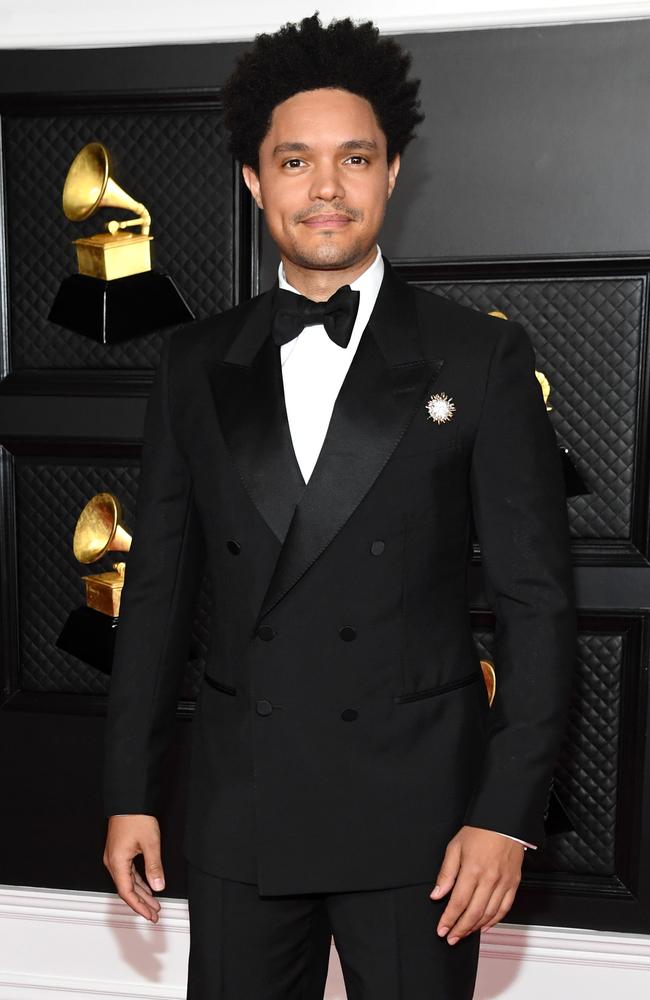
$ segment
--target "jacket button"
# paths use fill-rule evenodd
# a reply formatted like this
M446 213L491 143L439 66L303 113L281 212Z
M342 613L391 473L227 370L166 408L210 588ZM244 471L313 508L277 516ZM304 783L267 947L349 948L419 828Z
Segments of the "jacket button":
M343 626L339 631L340 638L345 641L350 641L355 639L357 634L355 629L350 626Z
M275 637L276 633L274 629L268 624L264 624L259 626L257 630L257 634L259 638L265 641L270 641Z
M380 540L374 540L371 545L370 550L373 556L377 556L381 555L385 549L385 545L384 541Z
M234 555L238 555L241 550L241 546L237 541L233 539L229 539L227 543L227 547L230 552Z
M271 714L273 710L272 704L267 700L258 700L256 703L256 711L258 715L263 716L267 716Z
M353 709L345 709L341 714L341 718L345 721L352 721L356 720L359 714L357 710Z

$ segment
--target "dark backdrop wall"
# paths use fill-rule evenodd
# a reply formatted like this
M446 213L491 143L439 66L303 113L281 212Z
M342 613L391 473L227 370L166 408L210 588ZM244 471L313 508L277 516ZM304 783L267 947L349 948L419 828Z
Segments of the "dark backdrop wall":
M647 319L650 223L650 139L646 125L650 80L647 72L650 20L537 28L403 35L414 57L426 120L405 158L381 243L386 255L404 264L406 277L482 308L501 307L526 323L553 387L565 388L556 427L573 450L587 479L594 468L594 500L578 498L572 509L581 631L581 670L570 733L558 774L558 787L570 809L573 829L540 859L528 852L526 876L509 920L645 931L650 927L650 869L641 845L648 836L647 664L649 592L647 465ZM40 575L44 610L65 617L75 602L73 590L56 591L62 566L47 561L49 536L67 537L81 497L98 489L97 468L132 501L137 482L137 459L150 370L160 343L155 334L142 353L110 354L114 384L75 370L69 339L57 346L57 328L41 325L50 303L39 285L39 259L21 259L22 231L11 231L25 186L35 193L50 136L52 156L64 163L57 114L123 113L130 99L141 112L149 97L159 111L182 95L218 115L218 89L243 45L226 43L115 49L1 52L0 69L6 207L9 230L3 240L5 381L0 385L3 527L2 589L4 700L0 710L0 749L4 822L0 827L0 883L108 890L111 886L101 864L104 828L99 791L105 686L95 677L84 696L43 685L33 669L31 647L47 662L51 640L35 633L39 606L29 587ZM183 896L185 884L179 848L188 721L179 716L172 766L177 776L163 823L169 894ZM249 255L217 300L219 308L255 289L259 250L239 215L239 239L231 245ZM24 186L16 171L22 123L54 115L50 133L36 127L38 157L23 156ZM479 642L489 653L490 629L477 558L471 581ZM194 656L184 695L189 717L210 595L204 595L196 615ZM278 258L263 235L258 266L262 288L272 282ZM188 277L192 272L192 243L185 241L182 254ZM50 345L41 362L32 352L38 340ZM139 165L144 166L156 151L144 142ZM82 369L105 364L99 353L86 359ZM73 237L61 216L61 246ZM207 250L194 247L197 275ZM23 298L34 308L19 325ZM32 544L37 514L43 545ZM36 246L39 216L29 230ZM70 491L70 469L74 470L77 493Z

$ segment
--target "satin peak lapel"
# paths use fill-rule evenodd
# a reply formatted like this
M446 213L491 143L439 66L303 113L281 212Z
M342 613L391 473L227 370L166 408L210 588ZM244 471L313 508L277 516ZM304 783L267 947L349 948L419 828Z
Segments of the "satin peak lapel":
M221 430L245 488L262 517L280 542L284 541L296 505L305 487L292 444L285 406L279 348L270 335L270 293L264 293L254 304L223 359L215 363L210 373L211 385Z
M299 499L260 610L261 619L285 596L323 552L352 515L387 463L428 390L443 367L444 360L424 357L420 341L413 292L405 282L398 278L385 259L385 274L375 308L359 344L336 401L325 439L315 467Z

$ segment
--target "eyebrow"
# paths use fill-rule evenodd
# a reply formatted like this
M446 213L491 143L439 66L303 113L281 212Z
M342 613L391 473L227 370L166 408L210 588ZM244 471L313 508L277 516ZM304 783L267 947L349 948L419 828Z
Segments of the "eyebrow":
M350 139L340 144L337 148L341 150L346 150L363 149L373 151L378 148L377 141L369 139ZM312 149L307 144L299 142L283 142L274 147L273 154L297 152L308 152Z

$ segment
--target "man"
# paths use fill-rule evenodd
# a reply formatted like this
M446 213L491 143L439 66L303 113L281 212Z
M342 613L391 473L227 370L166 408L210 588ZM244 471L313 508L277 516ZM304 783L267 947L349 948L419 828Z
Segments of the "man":
M355 26L347 19L322 27L316 15L255 40L224 89L226 120L243 174L282 256L277 286L240 307L176 331L165 343L147 410L141 481L115 654L107 736L106 811L110 818L104 859L121 896L135 911L156 922L160 905L152 893L164 888L158 821L164 778L163 760L186 656L193 601L206 555L215 604L205 674L195 711L186 832L191 940L188 997L252 1000L322 998L332 932L351 1000L469 1000L474 990L480 932L503 918L513 904L525 849L544 842L543 811L566 718L574 659L575 619L566 506L558 449L534 372L534 353L522 327L407 286L382 257L376 242L404 150L420 117L407 54L368 23ZM496 697L490 708L471 632L465 585L473 514L496 618ZM144 855L146 881L136 871L133 858Z

